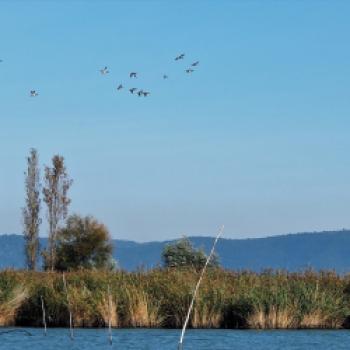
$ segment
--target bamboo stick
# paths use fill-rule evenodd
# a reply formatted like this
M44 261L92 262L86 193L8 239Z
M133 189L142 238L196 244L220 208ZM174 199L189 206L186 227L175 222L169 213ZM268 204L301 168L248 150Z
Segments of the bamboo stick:
M72 315L70 302L68 292L66 280L64 273L62 274L64 289L66 293L67 302L68 306L69 315L70 333L70 339L73 340L74 340L73 324L73 320Z
M220 228L209 255L203 268L199 279L194 290L192 298L187 314L182 330L180 338L178 345L178 350L182 350L183 348L183 341L189 320L194 304L195 299L197 295L199 288L200 285L205 273L207 267L214 253L215 249L215 247L224 229L224 225Z
M44 301L42 296L40 297L41 299L42 315L42 320L44 328L44 333L45 337L47 335L47 331L46 316Z

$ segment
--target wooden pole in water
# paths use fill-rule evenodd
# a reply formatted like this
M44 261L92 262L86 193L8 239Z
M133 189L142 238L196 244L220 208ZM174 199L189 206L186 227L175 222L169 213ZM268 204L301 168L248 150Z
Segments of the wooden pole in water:
M44 301L42 296L39 298L41 298L42 314L42 320L44 328L44 333L45 337L47 335L47 331L46 316Z
M69 298L67 286L66 279L64 273L62 275L64 288L66 295L67 302L68 306L69 315L70 333L70 339L73 340L74 340L73 326L72 317L71 307Z
M183 348L183 341L185 334L186 330L190 317L194 304L195 299L197 295L199 288L200 285L205 273L207 267L214 253L215 249L215 247L224 229L224 224L219 230L209 255L203 268L199 279L194 290L192 298L187 314L182 330L180 338L178 345L178 350L182 350Z
M108 284L108 320L108 324L109 340L109 344L111 345L113 344L112 329L112 297L110 291L110 285Z

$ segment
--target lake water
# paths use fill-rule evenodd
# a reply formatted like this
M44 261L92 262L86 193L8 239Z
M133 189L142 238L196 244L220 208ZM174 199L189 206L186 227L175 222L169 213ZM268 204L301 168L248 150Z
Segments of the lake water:
M41 329L18 329L14 332L6 333L3 332L11 329L0 329L0 349L13 350L84 350L117 349L126 350L130 349L137 350L177 350L177 344L180 334L179 330L167 330L123 329L113 330L113 345L109 346L106 329L75 329L75 338L73 342L69 338L69 329L48 329L48 334L45 338ZM184 350L224 350L228 349L247 350L257 350L261 349L268 350L313 350L338 350L350 348L350 331L345 330L331 331L323 330L301 331L285 331L275 330L271 331L235 330L189 330L186 334ZM27 335L24 330L30 332L31 336Z

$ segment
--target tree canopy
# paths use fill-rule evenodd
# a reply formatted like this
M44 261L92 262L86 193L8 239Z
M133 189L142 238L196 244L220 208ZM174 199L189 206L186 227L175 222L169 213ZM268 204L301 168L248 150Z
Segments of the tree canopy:
M57 236L57 247L55 269L63 271L68 270L75 270L80 268L89 269L109 269L113 267L112 253L113 249L108 230L105 225L99 222L91 216L82 217L78 215L72 215L67 220L66 226L58 231Z
M38 153L36 149L31 149L29 157L27 159L27 170L25 173L25 181L26 199L25 197L26 206L22 210L24 231L26 262L29 270L36 270L37 258L39 251L39 227L41 223L40 212L41 199L40 198L40 173L38 163Z
M198 270L203 268L207 259L207 256L203 250L194 248L192 244L188 238L183 238L173 243L166 245L162 253L163 266L170 268L183 267L192 267ZM218 257L215 253L210 260L208 267L219 267L219 262Z
M68 196L68 192L72 184L72 181L69 177L66 168L64 158L56 154L52 159L52 167L47 166L45 167L44 178L43 199L47 206L47 215L49 227L49 242L47 250L43 252L44 262L44 268L53 270L56 265L56 246L58 230L60 223L65 220L68 214L68 207L71 201Z

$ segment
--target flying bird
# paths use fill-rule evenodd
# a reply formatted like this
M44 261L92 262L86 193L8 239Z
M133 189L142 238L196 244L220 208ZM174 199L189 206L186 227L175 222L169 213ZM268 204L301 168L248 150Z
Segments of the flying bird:
M144 91L143 94L144 97L147 97L150 93L151 92Z
M128 90L131 92L129 93L134 94L135 91L137 91L137 88L132 88Z
M191 64L193 65L190 65L194 67L199 65L199 61L197 61Z
M194 72L194 70L190 68L186 69L185 72L189 74L193 72Z
M36 93L36 90L31 90L30 93L30 97L35 97L39 95L37 91Z
M117 88L117 90L121 90L123 87L122 83L121 85L120 83Z
M174 59L177 61L183 59L185 56L185 54L183 53L179 55Z
M130 78L137 78L137 73L135 72L131 72L129 75Z
M109 72L108 67L106 66L102 69L100 69L100 73L103 75L110 73Z
M168 79L168 75L164 74L163 77L163 79Z

